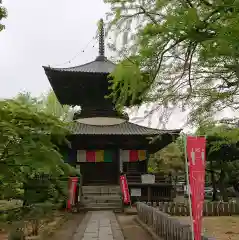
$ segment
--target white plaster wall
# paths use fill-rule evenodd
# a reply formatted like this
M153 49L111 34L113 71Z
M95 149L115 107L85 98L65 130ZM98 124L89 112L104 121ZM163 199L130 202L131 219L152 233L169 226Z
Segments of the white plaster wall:
M84 124L93 125L113 125L120 124L126 121L125 119L116 118L104 117L96 117L92 118L85 118L77 119L76 121Z

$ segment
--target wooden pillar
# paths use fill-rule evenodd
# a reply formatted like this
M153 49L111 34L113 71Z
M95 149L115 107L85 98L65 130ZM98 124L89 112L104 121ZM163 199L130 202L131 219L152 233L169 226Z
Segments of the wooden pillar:
M123 171L123 161L121 151L122 150L118 149L118 153L119 167L119 172L122 173Z
M148 168L149 158L149 154L147 149L147 157L145 161L146 161L145 168L145 172L148 173Z
M151 193L152 195L151 186L149 184L147 188L148 188L147 195L148 193L147 199L148 197L148 202L152 201L151 200Z
M118 184L120 184L120 176L122 172L123 174L123 161L121 151L121 149L119 149L117 150L117 154L118 168L119 166L118 171L119 169L118 174Z

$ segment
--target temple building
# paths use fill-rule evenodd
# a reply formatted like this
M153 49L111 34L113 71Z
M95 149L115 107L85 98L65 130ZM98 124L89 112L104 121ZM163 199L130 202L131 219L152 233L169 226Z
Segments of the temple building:
M138 125L130 122L128 116L117 111L112 100L104 97L110 94L108 76L114 69L116 65L105 57L104 34L104 28L102 24L99 30L99 54L94 61L82 65L66 68L61 68L43 67L51 85L59 101L63 105L80 106L82 111L75 113L73 122L69 127L70 132L69 139L71 143L71 149L68 149L68 162L77 168L80 168L82 190L79 197L80 201L87 203L90 208L94 202L100 204L107 203L107 207L110 203L110 195L115 201L120 200L119 188L120 174L125 173L128 180L129 188L138 193L137 199L144 201L162 200L169 199L171 195L172 183L159 182L156 175L154 183L142 183L142 176L147 173L149 155L155 153L169 144L177 138L181 130L165 130L155 129Z

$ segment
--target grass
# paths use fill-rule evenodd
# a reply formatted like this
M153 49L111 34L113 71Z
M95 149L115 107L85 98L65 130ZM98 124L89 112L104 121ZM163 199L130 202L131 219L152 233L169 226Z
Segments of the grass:
M53 231L59 227L57 226L67 218L67 214L57 211L55 211L53 215L49 215L49 219L48 217L46 217L40 221L39 232L39 234L48 234L52 232L55 232ZM12 209L17 208L22 206L22 201L18 200L13 200L9 201L5 200L0 200L0 214L1 216L1 211L7 211ZM12 225L5 222L0 223L0 240L4 240L7 239L8 232L9 232L12 227ZM24 222L25 228L24 226L25 230L24 229L26 236L31 235L32 231L32 226L33 228L31 221L26 221Z
M203 220L203 225L202 234L207 237L211 237L222 240L238 240L239 238L239 216L229 216L225 217L221 216L219 217L204 217ZM180 221L184 222L189 223L189 217L177 217L181 220Z

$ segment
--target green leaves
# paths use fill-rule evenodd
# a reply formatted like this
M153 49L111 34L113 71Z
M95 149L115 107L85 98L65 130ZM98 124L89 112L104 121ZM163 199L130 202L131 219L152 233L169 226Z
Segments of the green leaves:
M118 104L125 105L126 99L139 97L144 101L154 101L159 104L170 105L192 109L190 121L197 121L198 115L206 116L218 112L227 107L238 108L239 56L239 16L239 7L238 2L233 0L223 1L202 1L150 0L142 1L136 0L132 1L108 0L111 5L111 14L116 17L111 21L111 25L115 26L119 35L127 32L129 41L124 46L124 56L120 55L121 61L115 72L112 74L114 86L112 95ZM146 72L150 77L150 81L146 82L142 76L142 72ZM136 58L137 65L130 65L128 61ZM126 27L129 20L131 20L131 27ZM138 49L134 52L130 51L134 47ZM123 93L119 94L121 86ZM145 86L148 91L143 91ZM123 31L118 31L119 27Z
M37 106L29 102L24 104L23 101L11 100L1 100L0 105L0 178L2 182L7 184L0 186L6 189L1 189L3 194L9 187L14 189L17 182L24 182L26 177L40 173L47 173L54 177L64 176L68 176L75 171L68 165L64 163L62 157L57 150L59 145L64 145L67 141L65 137L67 132L65 125L62 121L55 117L37 109Z
M114 80L112 80L111 79L112 84L111 89L113 90L110 96L116 104L117 105L122 105L133 105L140 101L148 87L149 87L149 82L147 74L142 73L141 69L137 62L138 59L136 57L134 58L130 58L121 62L115 69L111 74L109 77Z
M0 0L0 32L5 29L5 25L3 24L1 24L2 19L6 18L7 16L7 12L6 7L5 9L2 5L2 3Z
M224 162L226 163L237 160L239 159L239 150L238 146L239 142L239 130L238 128L227 123L218 123L211 121L212 122L207 122L201 125L200 126L197 131L196 134L202 135L206 135L207 137L207 155L208 161L216 161L220 166L220 162Z
M154 169L154 172L162 172L166 174L172 173L176 175L179 173L183 173L184 171L185 166L184 161L184 155L183 151L184 151L183 147L180 144L180 140L176 142L172 143L152 156L150 158L149 164L151 169Z

